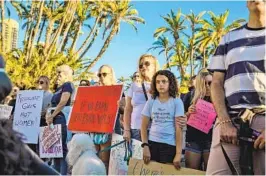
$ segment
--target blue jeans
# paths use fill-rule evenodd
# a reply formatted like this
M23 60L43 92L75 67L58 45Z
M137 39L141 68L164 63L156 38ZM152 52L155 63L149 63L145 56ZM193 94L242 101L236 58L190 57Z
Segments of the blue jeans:
M67 130L66 121L64 116L60 114L54 118L54 122L53 123L54 125L59 124L61 124L62 142L63 154L63 158L54 158L54 168L62 175L67 175L68 166L66 161L67 149Z

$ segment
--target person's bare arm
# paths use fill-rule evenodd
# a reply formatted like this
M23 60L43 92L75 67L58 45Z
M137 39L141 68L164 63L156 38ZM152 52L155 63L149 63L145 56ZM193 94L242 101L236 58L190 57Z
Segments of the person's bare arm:
M145 116L142 116L141 132L141 135L142 143L148 143L148 126L150 122L150 118ZM151 154L150 151L149 146L145 145L147 146L144 146L143 151L143 159L146 165L147 164L148 164L151 158Z
M123 121L124 119L124 139L127 139L125 140L130 141L131 137L130 132L131 126L130 128L131 124L131 115L133 108L131 104L131 100L132 98L127 96L126 99L126 103L125 107Z
M221 72L214 72L213 77L211 89L211 93L212 101L214 105L216 111L219 119L220 121L229 120L230 118L228 113L227 110L225 102L225 97L224 84L224 80L225 74Z
M230 117L227 111L226 105L225 102L225 96L224 85L225 73L219 72L214 72L211 89L211 93L212 101L214 105L215 109L217 113L218 119L221 122L227 122L221 124L220 136L222 141L230 143L237 144L237 130L229 120L230 120Z
M178 125L176 125L176 132L175 130L176 136L176 153L174 158L173 163L176 169L180 169L181 165L182 148L183 134L182 128ZM178 118L184 118L182 117L175 117Z

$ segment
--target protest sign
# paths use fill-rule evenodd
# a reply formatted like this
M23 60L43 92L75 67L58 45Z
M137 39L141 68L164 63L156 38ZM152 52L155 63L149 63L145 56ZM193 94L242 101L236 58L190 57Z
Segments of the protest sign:
M103 86L83 87L79 87L77 91L75 100L74 105L72 109L68 125L68 129L72 131L89 132L112 133L114 128L115 122L117 116L118 106L118 102L121 96L123 85L115 85L113 86Z
M129 175L205 175L205 172L197 170L186 168L182 168L179 170L175 169L174 165L167 164L163 164L156 162L150 161L148 165L144 164L143 160L131 159L129 163L128 174Z
M196 113L191 114L190 116L187 124L207 134L208 134L211 128L216 117L216 112L214 108L213 104L210 103L203 100L199 99L196 104Z
M63 156L62 142L61 131L61 125L54 125L54 127L52 130L51 128L47 126L43 127L40 128L39 142L39 146L40 158L62 158Z
M127 161L124 161L125 151L125 146L122 144L118 146L111 149L110 155L109 170L109 175L127 175L128 169ZM132 142L132 158L141 159L142 159L143 154L141 144L141 142L133 139ZM123 136L113 133L112 136L112 145L113 145L120 142L124 140L123 137Z
M15 110L13 124L13 129L21 133L25 136L24 142L27 143L33 144L37 144L39 132L40 130L40 119L42 107L43 100L43 96L44 92L40 90L32 90L28 91L21 91L17 94Z
M0 105L0 119L9 119L10 116L13 108L12 106L4 105Z

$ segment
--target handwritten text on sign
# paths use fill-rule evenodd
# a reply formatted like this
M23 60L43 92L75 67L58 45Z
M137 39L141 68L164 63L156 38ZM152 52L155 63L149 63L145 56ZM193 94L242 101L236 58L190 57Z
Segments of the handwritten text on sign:
M43 91L36 90L30 91L20 91L17 96L15 109L13 125L13 129L23 134L26 138L24 142L26 143L37 144L39 132L40 120L41 113L43 100Z
M62 142L61 131L61 125L54 125L54 127L55 128L51 129L47 126L45 127L41 127L41 129L39 137L39 141L40 145L39 144L40 157L43 158L62 158L63 156Z
M2 105L0 105L0 119L9 119L9 118L11 114L11 112L13 108L12 106Z
M213 104L210 103L203 100L199 99L196 104L196 113L190 115L189 119L187 124L207 134L208 134L211 128L216 117L216 112L214 108Z
M205 172L192 169L184 168L179 169L181 170L174 169L176 168L172 165L168 164L163 164L151 161L148 165L144 164L143 160L131 159L129 163L128 175L170 175L205 175Z
M114 126L117 114L118 107L117 103L121 96L122 89L122 85L117 85L113 86L105 86L83 87L79 87L77 91L75 102L71 112L70 121L69 119L68 129L74 131L93 132L112 133Z
M120 145L111 149L109 167L109 175L127 175L128 170L128 166L126 161L124 161L125 151L125 147L122 143L122 145ZM139 141L133 139L132 142L132 158L141 159L142 159L143 153L143 151L141 145L142 143ZM113 145L120 142L124 140L123 137L123 136L113 133L112 136L112 145Z

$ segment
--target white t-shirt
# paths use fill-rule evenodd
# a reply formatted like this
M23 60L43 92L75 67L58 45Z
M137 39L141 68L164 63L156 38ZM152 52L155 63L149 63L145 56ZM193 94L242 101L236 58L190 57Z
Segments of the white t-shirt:
M133 108L131 116L131 129L140 129L141 127L141 117L142 117L141 113L144 107L146 102L147 102L144 94L143 89L141 84L139 85L135 83L132 83L127 93L127 96L131 98L131 104ZM143 82L147 93L148 99L150 96L150 94L148 93L150 89L150 83Z
M144 108L142 112L142 115L152 119L151 126L149 133L149 140L156 142L163 143L175 146L176 145L175 130L175 117L185 116L184 115L184 108L182 100L179 98L172 98L172 97L166 102L160 102L157 96L156 99L149 99Z

